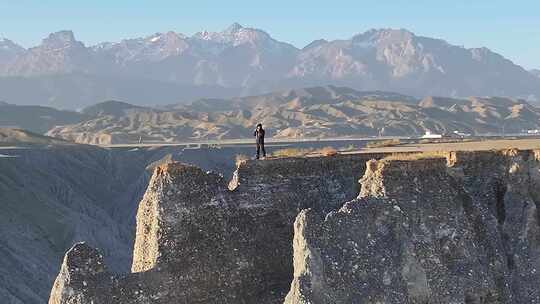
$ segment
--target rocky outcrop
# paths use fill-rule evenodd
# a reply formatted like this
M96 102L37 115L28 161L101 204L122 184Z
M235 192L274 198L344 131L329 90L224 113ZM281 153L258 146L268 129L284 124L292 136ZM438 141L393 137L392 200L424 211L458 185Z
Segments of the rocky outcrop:
M481 214L485 214L491 225L487 233L498 235L502 241L502 249L496 248L505 255L508 275L505 282L509 287L513 303L540 303L540 289L538 285L540 278L540 214L538 210L540 206L540 151L518 151L513 149L499 153L460 153L456 166L463 170L465 188L477 204Z
M229 177L235 169L234 160L236 154L247 154L253 151L251 147L225 147L218 149L185 149L181 146L153 148L102 149L94 146L72 145L33 146L23 148L0 148L0 304L41 304L47 302L54 281L58 273L65 253L76 243L83 241L89 246L98 248L111 272L124 273L130 271L135 237L136 215L139 204L146 190L153 171L153 167L169 160L178 160L195 164L205 170L214 169Z
M347 203L337 211L325 215L313 210L306 210L300 213L295 222L294 253L294 278L285 303L537 303L540 299L538 284L540 226L538 222L537 193L540 188L538 153L530 152L507 151L479 153L448 153L448 169L444 159L370 161L362 181L362 189L357 199Z
M290 159L259 162L250 161L241 163L232 182L228 185L220 175L180 163L170 163L157 167L144 197L139 206L137 217L137 230L132 269L133 273L102 281L101 276L88 276L88 285L96 288L80 288L66 282L64 275L60 275L52 291L50 303L86 303L77 299L91 299L96 303L201 303L281 303L287 291L292 277L292 227L295 217L302 210L308 208L322 212L334 211L343 202L354 198L358 192L357 180L363 171L367 160L381 156L368 154L323 158ZM70 257L69 253L61 269L69 269Z
M91 303L92 298L99 295L99 291L98 284L102 282L106 282L110 283L104 264L103 257L94 249L84 243L77 243L67 252L58 276L54 284L54 289L61 290L61 292L51 294L50 302L55 303L59 303L70 297L73 290L76 289L91 290L96 293L91 294L79 294L68 303Z
M139 206L132 272L124 275L111 275L101 263L97 251L79 243L67 254L51 294L49 304L72 303L406 303L532 303L540 301L538 279L540 226L538 222L539 152L512 151L471 153L453 152L442 157L423 159L405 155L379 160L382 156L363 154L241 162L229 184L220 176L183 163L169 163L157 167L144 197Z

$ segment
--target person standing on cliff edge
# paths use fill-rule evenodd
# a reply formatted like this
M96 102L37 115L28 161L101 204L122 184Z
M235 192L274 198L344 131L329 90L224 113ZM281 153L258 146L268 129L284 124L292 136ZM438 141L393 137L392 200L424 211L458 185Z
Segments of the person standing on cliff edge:
M264 145L265 130L263 129L262 124L259 123L256 127L255 132L254 130L254 135L256 138L256 159L259 159L261 150L262 148L263 158L266 158L266 153Z

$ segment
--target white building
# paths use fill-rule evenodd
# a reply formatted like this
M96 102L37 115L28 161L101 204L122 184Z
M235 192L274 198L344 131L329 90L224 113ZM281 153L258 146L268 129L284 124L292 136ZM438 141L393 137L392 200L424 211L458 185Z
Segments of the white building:
M453 131L453 135L454 134L459 137L469 137L473 134L461 132L456 130L457 131Z
M431 131L426 131L426 133L420 138L427 139L439 139L443 137L441 134L431 133Z

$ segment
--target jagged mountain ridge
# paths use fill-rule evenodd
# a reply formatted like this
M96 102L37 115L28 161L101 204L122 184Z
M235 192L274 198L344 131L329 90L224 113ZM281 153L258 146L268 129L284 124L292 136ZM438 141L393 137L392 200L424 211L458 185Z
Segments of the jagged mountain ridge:
M439 97L428 97L421 99L395 93L381 92L363 92L341 87L326 86L284 91L263 95L230 99L203 99L188 105L180 105L162 109L140 107L114 102L92 106L92 112L104 113L72 125L61 126L50 130L47 135L83 143L102 144L138 142L140 137L146 142L176 142L212 139L229 139L250 138L255 125L260 122L267 128L267 137L286 138L319 137L360 137L381 135L394 136L410 136L423 134L427 131L446 133L457 131L474 134L493 133L509 133L540 128L540 109L533 106L522 100L506 98L489 98L473 97L466 99Z
M0 38L0 73L6 73L3 69L13 63L18 56L24 54L25 50L24 48L16 44L12 41L5 38Z
M406 30L384 29L371 30L358 34L347 40L317 40L301 49L273 38L267 32L234 24L220 32L200 32L190 36L174 32L158 33L145 37L86 46L75 38L71 31L63 31L51 34L38 46L25 50L12 43L7 46L9 56L0 52L0 74L10 79L17 76L32 77L49 77L82 73L98 78L107 77L112 78L111 87L118 89L114 82L125 78L149 80L148 90L154 91L154 95L145 102L148 104L179 102L153 88L152 81L195 87L203 85L234 90L239 95L255 95L282 89L331 84L351 87L357 89L395 91L418 96L434 95L445 96L507 96L533 98L540 96L540 80L528 71L486 48L465 48L452 45L442 40L419 36ZM16 94L10 98L0 97L12 102L19 102ZM213 96L198 96L203 97L223 97L224 92L217 91ZM55 96L60 94L54 90L49 94ZM102 100L115 98L106 95ZM88 94L83 87L78 90ZM68 105L65 97L59 97ZM101 100L95 100L84 105L91 104Z
M243 28L239 24L234 24L220 33L201 32L189 37L182 34L171 32L156 34L143 38L128 39L115 43L102 43L94 46L86 47L76 39L72 31L62 31L50 34L39 46L30 49L16 58L15 62L6 69L9 76L30 76L77 72L95 74L135 76L176 83L198 85L219 85L229 87L243 87L258 80L277 77L285 73L298 50L291 45L274 40L266 33L260 30ZM272 71L264 68L272 67Z

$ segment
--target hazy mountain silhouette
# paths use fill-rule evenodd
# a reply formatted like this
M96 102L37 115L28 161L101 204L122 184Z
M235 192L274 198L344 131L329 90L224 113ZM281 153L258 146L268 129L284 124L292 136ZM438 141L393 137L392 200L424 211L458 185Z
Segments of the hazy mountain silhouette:
M416 96L436 95L441 96L507 96L534 99L540 97L540 79L530 72L486 48L465 48L449 44L443 40L418 36L404 29L376 29L358 34L347 40L316 40L302 49L276 40L262 30L243 27L236 23L221 32L201 32L188 36L176 32L158 33L145 37L87 46L77 40L71 31L63 31L51 34L39 45L27 50L6 39L0 41L0 99L13 103L38 103L65 108L77 108L108 99L128 100L136 104L154 105L191 101L201 97L220 98L238 95L255 95L284 89L332 84L363 90L375 90L394 91Z
M256 96L228 99L201 99L190 105L180 105L159 109L135 106L121 102L111 101L94 105L82 111L91 117L74 124L57 127L50 130L48 135L82 143L102 144L121 143L137 143L141 137L145 142L182 142L195 140L251 138L254 126L261 121L266 127L268 137L290 138L315 137L355 137L385 135L396 136L420 135L427 131L446 133L457 131L474 134L483 133L501 133L503 125L508 133L540 128L540 109L533 106L522 100L492 97L474 97L463 99L443 97L428 97L421 99L399 94L379 91L358 91L344 87L324 86L282 91Z

